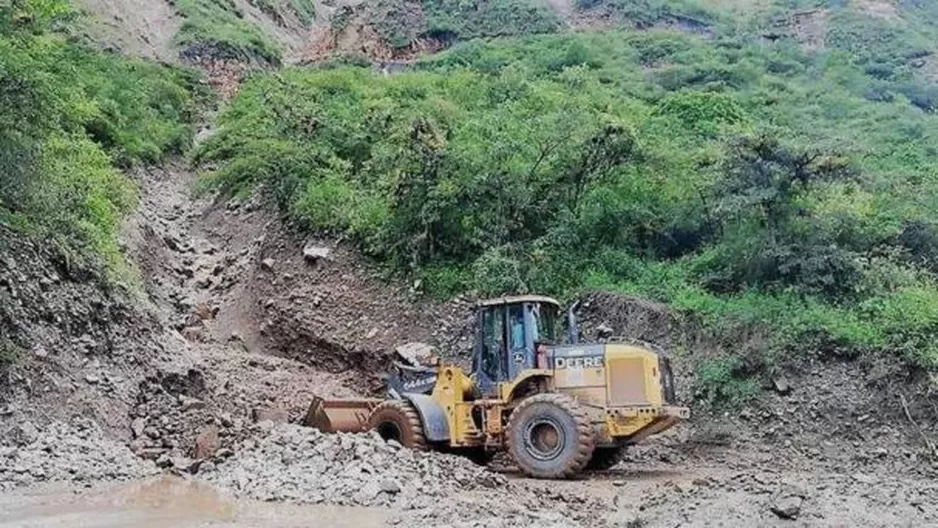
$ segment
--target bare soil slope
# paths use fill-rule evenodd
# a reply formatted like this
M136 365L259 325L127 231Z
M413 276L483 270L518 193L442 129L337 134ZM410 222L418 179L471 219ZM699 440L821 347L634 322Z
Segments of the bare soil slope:
M176 35L183 23L184 19L171 0L75 0L75 5L88 16L83 30L90 38L105 47L117 50L125 54L169 62L178 62L180 50L175 42ZM286 62L293 62L307 42L309 30L289 9L279 9L276 15L265 12L246 0L234 0L234 4L246 22L258 26L264 34L283 47Z
M182 23L171 3L160 0L76 0L74 4L90 16L86 34L104 45L115 48L126 54L164 61L173 61L176 57L173 44L173 40Z

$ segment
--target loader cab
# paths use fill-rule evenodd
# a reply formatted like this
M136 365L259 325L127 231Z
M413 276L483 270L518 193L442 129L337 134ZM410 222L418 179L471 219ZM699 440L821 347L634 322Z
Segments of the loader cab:
M472 370L479 388L486 395L495 393L498 383L514 380L523 370L538 368L537 347L542 344L549 345L558 343L560 339L558 320L559 304L555 299L539 296L502 297L480 302L476 311L476 336Z

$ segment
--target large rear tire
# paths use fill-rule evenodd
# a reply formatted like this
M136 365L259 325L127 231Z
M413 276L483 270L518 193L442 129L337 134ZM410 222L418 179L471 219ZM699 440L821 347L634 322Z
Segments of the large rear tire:
M595 446L594 432L588 415L570 396L552 393L532 396L522 401L510 416L507 431L507 443L509 452L515 462L523 472L532 477L550 479L570 478L580 473L591 459Z
M620 463L624 458L626 451L625 446L618 446L616 447L597 447L594 451L592 457L586 467L587 470L598 471L603 471L611 469Z
M416 450L427 450L427 443L419 414L411 403L403 400L394 400L381 403L372 411L368 421L369 428L375 431L386 441L393 440L408 448Z

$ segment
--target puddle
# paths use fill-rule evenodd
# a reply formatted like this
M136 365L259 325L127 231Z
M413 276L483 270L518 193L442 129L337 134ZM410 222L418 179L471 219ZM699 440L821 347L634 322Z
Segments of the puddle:
M328 506L302 506L235 499L222 494L203 482L167 476L127 484L103 486L77 492L65 490L50 490L18 492L0 496L0 528L46 528L59 527L68 528L181 527L272 527L341 526L382 527L390 512L377 509Z

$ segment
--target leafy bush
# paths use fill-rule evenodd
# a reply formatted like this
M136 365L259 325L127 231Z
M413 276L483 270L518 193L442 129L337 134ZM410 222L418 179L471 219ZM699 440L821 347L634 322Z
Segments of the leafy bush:
M715 19L715 13L696 0L575 0L575 6L580 10L601 9L608 14L628 22L640 28L644 28L660 23L679 23L691 29L703 29Z
M443 295L469 289L488 294L533 290L569 296L582 288L611 289L662 300L729 349L747 335L762 335L762 359L731 353L699 373L706 399L742 400L753 390L757 371L775 366L769 358L889 353L930 370L938 354L927 338L935 321L934 230L927 221L938 206L938 152L933 146L938 120L899 92L900 83L913 81L899 61L890 75L871 66L891 61L855 61L842 49L808 52L788 42L751 44L744 29L709 39L667 32L552 35L466 43L418 63L416 70L384 78L363 68L338 67L315 71L293 69L252 77L220 120L220 131L197 150L195 161L215 168L210 183L237 194L260 184L274 194L283 209L310 228L345 232L392 271L420 279L427 290ZM896 96L869 98L872 85ZM904 309L917 314L904 321L898 314Z
M427 34L431 36L443 36L453 35L462 40L485 37L508 36L555 32L561 28L561 22L556 13L541 4L527 0L472 0L468 1L450 0L427 0L422 4L427 18Z
M114 266L123 261L115 240L122 215L135 203L134 186L115 169L141 162L157 162L169 154L178 154L189 145L193 130L191 124L198 97L194 96L192 75L176 69L124 58L70 44L60 35L49 32L72 16L65 2L49 1L41 2L15 2L11 8L0 8L0 19L29 21L23 25L1 26L0 45L0 221L26 231L64 239L72 244L87 246L103 254Z
M715 407L732 407L741 405L745 403L759 392L759 384L749 376L741 358L734 356L729 356L705 362L699 368L696 378L695 396Z
M469 72L453 75L403 75L386 78L361 70L341 69L313 72L292 69L279 77L255 77L221 121L225 128L196 154L199 161L228 161L213 177L219 185L232 189L262 181L276 192L282 207L299 214L314 227L349 230L361 237L370 251L405 265L420 265L440 259L462 259L480 256L485 249L546 233L552 220L567 207L578 208L592 185L609 178L638 154L633 130L614 116L598 110L575 74L566 82L527 83L519 78L490 79ZM494 146L485 139L511 129L511 142ZM268 105L257 104L259 93L275 94ZM478 117L462 122L460 115Z
M718 131L716 127L722 124L737 124L746 120L745 112L736 100L724 94L704 92L683 91L667 95L659 104L659 114L673 116L681 121L686 126L695 128L698 132L704 135L715 135Z

